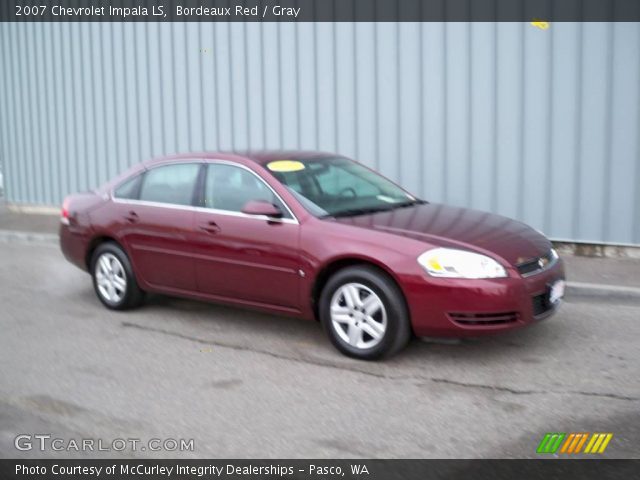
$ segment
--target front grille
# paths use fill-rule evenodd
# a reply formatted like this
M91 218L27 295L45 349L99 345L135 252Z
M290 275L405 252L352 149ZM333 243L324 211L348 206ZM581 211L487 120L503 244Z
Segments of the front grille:
M532 297L533 315L536 316L544 314L552 308L548 300L548 293L543 293L545 294L540 294Z
M501 312L499 313L478 313L474 314L470 313L450 313L449 316L454 322L464 326L480 326L499 325L513 323L518 320L518 312Z
M545 254L545 255L531 259L516 265L517 270L521 275L526 276L532 275L544 270L553 264L557 258L551 250Z

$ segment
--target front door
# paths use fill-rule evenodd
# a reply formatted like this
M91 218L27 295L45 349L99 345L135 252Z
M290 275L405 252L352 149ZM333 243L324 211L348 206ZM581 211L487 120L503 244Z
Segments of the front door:
M242 166L225 163L209 163L207 169L204 185L204 207L195 213L195 237L194 246L196 258L195 267L198 287L201 292L212 296L255 304L265 304L299 310L299 224L267 184L253 172ZM283 218L275 220L241 213L243 207L249 200L265 200L277 205L283 212Z

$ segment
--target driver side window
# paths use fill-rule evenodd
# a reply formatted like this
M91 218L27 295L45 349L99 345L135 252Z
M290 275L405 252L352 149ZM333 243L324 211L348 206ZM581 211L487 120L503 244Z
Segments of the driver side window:
M219 163L210 163L207 168L204 193L204 207L213 209L237 212L241 212L248 201L265 201L277 206L283 213L283 218L292 218L286 208L269 187L256 175L241 167Z

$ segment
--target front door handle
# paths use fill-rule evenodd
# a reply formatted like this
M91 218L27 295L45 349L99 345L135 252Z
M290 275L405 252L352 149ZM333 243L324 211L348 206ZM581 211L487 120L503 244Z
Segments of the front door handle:
M215 234L219 232L221 230L217 223L213 221L209 221L205 223L200 225L200 229L210 234Z
M130 223L137 223L139 220L139 218L136 212L134 211L130 211L123 217Z

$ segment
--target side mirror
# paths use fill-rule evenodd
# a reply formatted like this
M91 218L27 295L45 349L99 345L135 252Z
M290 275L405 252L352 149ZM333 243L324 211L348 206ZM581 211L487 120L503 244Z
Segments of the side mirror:
M283 213L279 207L268 202L260 200L251 200L246 203L242 209L242 213L249 215L261 215L273 218L282 218Z

